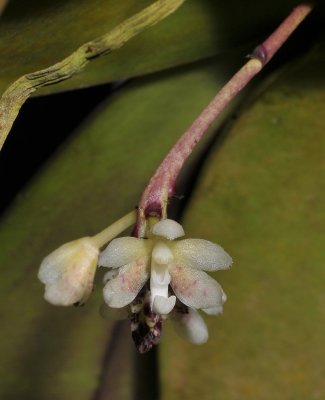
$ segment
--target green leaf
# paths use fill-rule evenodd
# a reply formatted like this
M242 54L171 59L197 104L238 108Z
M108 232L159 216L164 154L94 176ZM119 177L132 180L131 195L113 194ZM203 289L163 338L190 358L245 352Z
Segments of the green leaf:
M233 124L223 145L215 147L206 164L185 217L185 231L191 237L202 237L222 245L235 259L232 269L214 274L229 297L222 317L206 317L210 333L209 343L199 347L187 344L170 331L165 336L161 350L163 399L173 400L202 398L206 400L223 399L315 399L325 397L324 371L324 284L325 280L324 237L324 133L325 129L324 110L325 99L323 66L324 62L324 46L317 46L311 53L271 76L259 92L259 96Z
M98 308L102 300L101 285L99 280L95 293L83 309L56 308L45 303L43 296L43 287L36 277L39 264L43 257L66 241L97 232L136 206L140 195L151 175L169 148L211 98L230 73L227 63L216 60L207 64L201 64L144 79L135 80L129 87L101 106L97 113L74 135L48 163L36 179L19 197L2 221L0 228L0 275L0 311L2 324L0 346L2 361L0 368L1 381L0 397L8 399L24 398L61 400L69 398L90 399L99 384L100 372L109 340L111 350L106 353L106 367L111 371L106 382L109 394L115 393L117 398L130 398L131 385L130 360L132 344L127 326L120 334L98 316ZM119 345L115 351L116 340Z
M253 40L269 31L287 14L296 2L292 0L285 2L277 0L267 4L253 0L244 2L236 0L224 1L205 0L188 0L179 10L162 22L133 39L120 50L93 62L79 75L67 81L42 89L39 93L47 93L83 87L145 74L183 64L211 56ZM117 2L112 0L59 0L55 2L48 0L37 0L29 1L11 0L1 18L0 31L0 51L2 55L0 62L0 89L1 93L14 81L22 75L48 67L66 57L84 43L104 34L129 17L153 2L146 0L126 0Z

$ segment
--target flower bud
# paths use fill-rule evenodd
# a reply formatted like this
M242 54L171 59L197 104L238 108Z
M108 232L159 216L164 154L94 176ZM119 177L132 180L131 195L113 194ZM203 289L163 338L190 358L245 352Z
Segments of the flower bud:
M81 305L86 302L92 290L94 277L98 261L99 250L93 243L90 237L85 237L80 239L69 242L61 246L45 258L42 262L38 273L38 277L41 282L45 284L45 291L44 298L53 305L60 305L64 306L75 305Z

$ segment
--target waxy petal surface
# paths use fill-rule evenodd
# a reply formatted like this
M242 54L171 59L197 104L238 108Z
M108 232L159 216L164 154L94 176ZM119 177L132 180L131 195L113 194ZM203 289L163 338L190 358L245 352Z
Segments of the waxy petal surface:
M223 304L223 291L218 282L217 282L207 274L205 272L189 268L188 267L178 263L172 263L169 268L169 272L172 278L170 284L175 294L181 302L190 307L197 309L205 309L219 306Z
M120 308L125 306L132 302L146 282L149 278L149 257L142 257L131 263L120 268L118 276L107 282L103 290L104 298L107 305L114 308Z
M176 260L191 268L208 271L214 271L228 268L232 263L232 259L230 255L224 251L222 247L209 241L201 239L184 239L173 244L173 253Z
M151 232L154 235L164 237L164 238L169 240L173 240L185 235L183 228L180 224L173 220L169 219L165 219L163 220L162 220L157 223L152 227Z
M138 259L149 255L152 247L152 243L151 240L148 240L131 237L123 237L112 240L106 248L101 254L99 258L99 265L101 266L113 268L118 268L131 263Z

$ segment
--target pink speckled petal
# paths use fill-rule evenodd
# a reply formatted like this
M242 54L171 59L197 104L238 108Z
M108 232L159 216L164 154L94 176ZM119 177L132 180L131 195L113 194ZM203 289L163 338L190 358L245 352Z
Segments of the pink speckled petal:
M104 298L107 305L114 308L120 308L125 306L133 301L145 283L149 278L149 257L142 257L135 261L120 268L117 276L107 282L103 290Z
M172 263L169 267L169 272L171 276L171 282L170 284L175 294L181 302L190 307L197 309L206 309L208 308L222 306L223 302L223 291L220 284L203 271L192 269L178 263Z

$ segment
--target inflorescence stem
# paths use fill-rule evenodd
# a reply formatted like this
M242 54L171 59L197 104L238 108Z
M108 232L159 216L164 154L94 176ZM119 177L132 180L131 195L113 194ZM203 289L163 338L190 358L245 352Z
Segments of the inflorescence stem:
M252 54L249 56L250 60L234 75L218 93L171 149L154 174L142 195L139 205L137 222L134 235L141 237L145 235L148 216L157 216L160 218L166 218L168 201L174 193L176 181L182 166L204 134L215 120L230 102L270 60L276 52L304 19L309 14L313 7L309 4L303 4L296 7L284 21L280 25L263 43L256 47Z
M93 242L96 247L101 248L102 247L113 239L136 222L136 211L134 210L124 216L112 224L102 231L95 235L91 238Z

